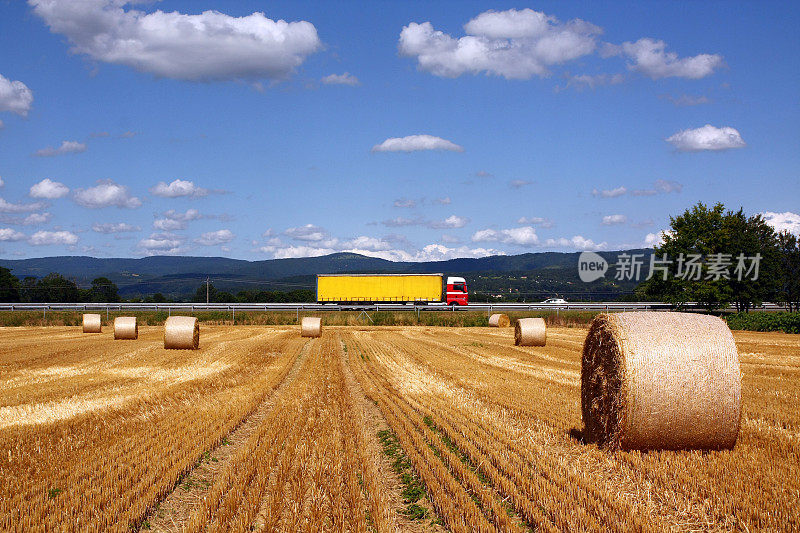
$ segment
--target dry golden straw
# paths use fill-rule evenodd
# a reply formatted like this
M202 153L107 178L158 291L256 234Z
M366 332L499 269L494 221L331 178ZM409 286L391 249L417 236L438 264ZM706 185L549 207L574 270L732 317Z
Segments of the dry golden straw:
M581 387L583 418L588 438L610 448L635 449L725 449L734 447L739 432L741 412L741 375L737 348L732 335L724 321L714 316L683 313L649 312L600 314L592 323L583 347Z
M515 345L522 346L545 346L546 342L546 325L543 318L524 318L517 320L515 326Z
M101 314L83 314L83 333L100 333L102 328L101 319Z
M180 316L170 316L165 323L164 346L167 349L198 349L199 345L199 324L196 317Z
M114 340L134 340L138 338L138 326L136 317L116 317L114 321Z
M304 317L301 321L301 337L320 337L322 333L321 326L321 318L315 317Z
M510 323L509 317L505 314L492 314L489 318L489 327L509 327Z

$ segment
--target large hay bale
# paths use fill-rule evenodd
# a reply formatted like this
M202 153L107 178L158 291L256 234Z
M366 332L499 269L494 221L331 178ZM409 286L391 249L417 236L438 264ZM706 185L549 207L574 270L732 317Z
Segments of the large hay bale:
M102 327L101 314L83 314L83 333L101 333Z
M737 349L732 335L725 322L716 317L696 314L664 312L631 312L598 315L591 325L583 347L581 382L582 413L588 439L612 449L724 449L734 447L739 432L741 411L741 376Z
M164 338L164 347L167 349L198 349L199 345L199 324L196 317L182 316L171 316L165 321Z
M322 333L321 328L321 318L315 317L304 317L301 321L301 337L320 337Z
M516 320L515 329L515 345L522 346L545 346L546 342L546 324L543 318L524 318Z
M116 317L114 321L114 340L134 340L138 338L138 325L136 317Z
M510 323L509 317L505 314L492 314L489 318L489 327L509 327Z

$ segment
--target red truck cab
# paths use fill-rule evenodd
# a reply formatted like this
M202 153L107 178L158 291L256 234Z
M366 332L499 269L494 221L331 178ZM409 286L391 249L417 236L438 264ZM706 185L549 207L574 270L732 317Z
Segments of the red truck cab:
M446 305L468 305L468 291L465 279L461 277L447 277L446 290Z

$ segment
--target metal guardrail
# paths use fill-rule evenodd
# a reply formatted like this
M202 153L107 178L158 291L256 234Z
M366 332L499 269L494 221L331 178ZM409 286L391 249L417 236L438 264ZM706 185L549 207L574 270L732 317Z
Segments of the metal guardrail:
M561 304L560 303L471 303L467 306L449 306L443 303L423 305L397 304L393 303L379 304L345 304L293 303L111 303L0 303L0 311L45 310L101 311L150 310L171 312L220 311L339 311L351 310L362 311L413 311L417 312L436 311L458 312L463 311L540 311L544 310L561 311L577 310L602 311L670 310L672 305L661 302L573 302ZM759 310L777 311L786 309L774 303L765 303ZM686 308L690 309L703 307L695 303L687 303Z

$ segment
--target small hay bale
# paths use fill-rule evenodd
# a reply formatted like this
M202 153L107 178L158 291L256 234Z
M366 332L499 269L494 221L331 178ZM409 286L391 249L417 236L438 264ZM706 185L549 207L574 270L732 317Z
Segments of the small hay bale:
M301 321L301 337L320 337L322 333L321 326L321 318L315 317L304 317Z
M171 316L165 321L164 338L164 349L198 349L199 345L199 334L200 336L199 324L196 317L182 316Z
M99 314L83 314L83 333L101 333L102 328L101 315Z
M545 346L546 342L546 324L543 318L524 318L516 320L515 329L515 345L522 346Z
M730 330L723 320L714 316L672 312L628 312L598 315L591 324L583 347L581 381L582 414L587 439L610 449L728 449L735 445L740 427L741 407L741 374L737 348Z
M114 340L134 340L138 338L138 325L136 317L116 317L114 321Z
M505 314L492 314L489 318L489 327L509 327L510 323L509 317Z

